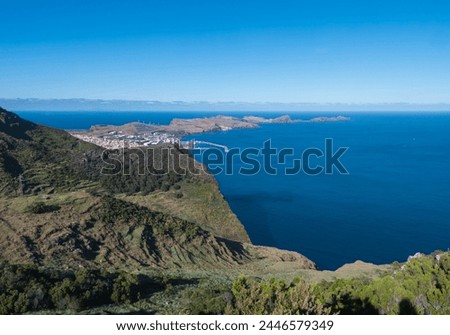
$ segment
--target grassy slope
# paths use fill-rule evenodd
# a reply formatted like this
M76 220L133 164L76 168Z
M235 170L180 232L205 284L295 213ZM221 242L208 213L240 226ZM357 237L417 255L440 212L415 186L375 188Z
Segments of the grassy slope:
M241 242L251 242L244 228L234 213L230 209L228 204L220 192L216 183L212 181L200 182L194 182L190 180L186 180L179 183L180 188L176 189L172 188L169 192L156 191L146 196L140 195L123 196L122 198L153 210L171 214L186 220L198 223L205 229L210 231L217 236L226 238Z
M82 266L91 267L137 269L144 270L148 267L153 268L180 270L225 270L237 273L262 273L275 264L279 270L281 264L291 270L306 268L314 268L314 264L297 253L262 247L218 237L192 221L187 221L166 213L159 213L126 201L96 196L84 191L78 191L49 195L33 195L0 199L0 259L18 263L33 263L45 265L65 266L69 264L73 267ZM51 208L51 211L39 214L29 211L37 204L42 204L44 208ZM192 182L202 188L204 182Z

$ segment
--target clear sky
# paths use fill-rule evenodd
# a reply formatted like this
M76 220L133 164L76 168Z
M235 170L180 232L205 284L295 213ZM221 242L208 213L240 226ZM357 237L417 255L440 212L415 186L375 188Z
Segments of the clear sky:
M394 1L355 1L335 0L283 1L245 0L173 1L167 0L151 1L81 1L45 1L0 0L0 98L78 98L207 101L239 101L375 103L407 102L412 103L450 103L450 1L425 0Z

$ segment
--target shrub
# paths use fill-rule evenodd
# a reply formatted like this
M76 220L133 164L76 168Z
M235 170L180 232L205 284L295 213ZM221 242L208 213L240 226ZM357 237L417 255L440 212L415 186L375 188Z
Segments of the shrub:
M35 214L40 214L57 211L58 209L59 211L60 207L56 205L45 204L44 202L34 202L26 208L26 211Z
M139 281L136 275L131 274L123 272L121 272L114 281L112 294L111 295L111 300L116 303L131 303L139 299L140 296L139 291Z
M185 306L183 310L183 314L200 315L217 315L224 314L228 303L232 300L232 294L226 286L224 287L201 287L188 289L184 292L182 297L184 300Z
M227 312L234 314L321 314L323 311L323 307L314 296L312 287L304 281L300 279L296 279L288 284L282 280L271 279L270 281L262 281L241 277L232 283L233 302L227 306Z

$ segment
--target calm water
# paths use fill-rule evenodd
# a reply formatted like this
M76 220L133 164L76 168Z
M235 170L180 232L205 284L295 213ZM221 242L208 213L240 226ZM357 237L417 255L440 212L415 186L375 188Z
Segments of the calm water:
M298 157L307 147L324 148L324 138L333 138L335 147L342 146L350 147L341 160L349 171L350 175L329 175L309 176L302 174L293 176L271 175L262 172L250 177L237 174L229 175L222 174L216 175L222 191L234 211L245 226L253 242L297 251L312 259L323 269L335 269L343 264L360 259L368 262L381 263L403 260L418 251L427 253L439 249L449 249L450 242L450 114L358 114L338 113L353 117L350 122L276 125L264 125L258 129L198 135L194 138L240 148L251 147L260 148L265 140L270 138L274 147L293 147ZM69 129L87 128L93 124L120 124L136 120L165 124L175 117L205 116L209 113L104 113L84 112L62 113L24 112L19 114L31 120L48 125ZM303 113L292 117L311 117Z

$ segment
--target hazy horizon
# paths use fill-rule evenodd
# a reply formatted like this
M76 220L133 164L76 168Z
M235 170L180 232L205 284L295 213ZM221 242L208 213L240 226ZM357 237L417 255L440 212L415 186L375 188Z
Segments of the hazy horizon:
M446 112L450 111L450 103L425 104L397 103L326 103L302 102L294 103L266 102L245 102L221 101L217 102L203 101L169 101L147 100L124 100L114 99L110 100L77 98L67 99L50 99L22 98L10 99L0 98L0 107L8 109L12 111L58 111L62 112L67 111L112 111L123 112L127 111L170 112L179 112L183 111L190 112L200 111L219 112L322 112L440 112Z

